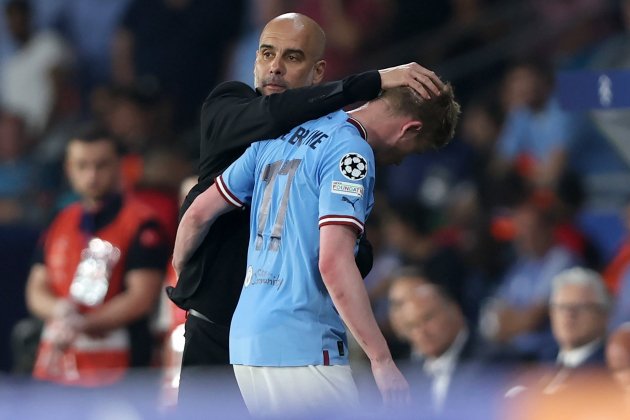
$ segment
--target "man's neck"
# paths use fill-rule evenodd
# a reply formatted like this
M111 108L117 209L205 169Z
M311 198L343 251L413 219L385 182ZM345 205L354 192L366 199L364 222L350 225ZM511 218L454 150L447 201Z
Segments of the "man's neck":
M389 123L387 118L382 118L390 112L382 101L377 100L369 102L358 108L348 112L349 115L360 123L365 129L367 133L367 141L373 148L381 143L383 139L388 138L388 134L393 124Z

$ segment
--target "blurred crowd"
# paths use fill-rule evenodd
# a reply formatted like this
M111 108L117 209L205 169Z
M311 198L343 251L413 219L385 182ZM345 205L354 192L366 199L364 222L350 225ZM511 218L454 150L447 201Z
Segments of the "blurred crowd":
M175 236L180 189L186 194L196 170L199 142L199 110L204 98L219 81L238 79L250 84L260 28L271 18L287 11L302 12L319 22L327 33L327 79L332 80L360 71L416 60L451 82L464 111L456 138L446 149L410 158L398 167L379 169L376 204L366 230L374 249L374 267L366 282L377 318L395 356L408 365L436 412L448 406L448 390L469 389L490 365L518 367L520 374L505 381L504 393L520 404L535 388L548 395L584 378L581 370L609 366L622 389L630 389L630 330L623 324L630 321L630 217L624 214L630 194L630 151L624 141L630 121L623 110L569 112L560 105L556 79L563 70L622 69L630 67L630 0L517 1L479 0L230 0L0 0L0 261L4 288L0 298L0 342L27 347L36 326L16 323L27 316L24 293L37 238L58 211L77 199L63 174L66 144L78 129L96 122L113 134L122 145L122 178L125 190L155 210L171 244ZM181 315L163 302L153 326L156 367L177 365L177 356L160 351L165 341L171 350L182 347L176 338ZM0 371L24 374L31 368L28 352L11 353L8 345L0 346ZM175 281L164 266L165 283ZM175 341L165 338L176 329ZM362 363L357 347L355 362Z

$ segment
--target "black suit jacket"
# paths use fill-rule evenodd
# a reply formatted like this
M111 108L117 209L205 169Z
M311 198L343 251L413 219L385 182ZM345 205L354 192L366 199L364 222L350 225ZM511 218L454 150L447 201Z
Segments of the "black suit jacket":
M198 183L187 196L180 212L180 217L197 196L211 185L216 177L241 155L252 142L277 137L287 132L295 126L308 120L320 117L355 102L375 98L380 90L380 76L376 70L347 77L341 81L303 88L289 90L281 94L262 96L246 84L238 82L226 82L216 87L204 102L201 119L200 175ZM225 326L229 325L239 297L245 275L247 248L249 236L249 210L231 212L222 216L214 223L205 239L183 269L176 287L167 289L168 296L182 309L195 309L216 323Z
M423 371L423 361L412 362L403 367L403 371L409 382L414 409L420 419L435 419L495 418L494 409L499 406L499 402L502 397L506 377L499 367L494 365L491 360L487 358L474 335L471 332L458 357L455 367L451 375L444 403L440 411L433 405L431 388L433 379ZM473 412L475 416L471 417ZM493 401L497 401L496 405Z

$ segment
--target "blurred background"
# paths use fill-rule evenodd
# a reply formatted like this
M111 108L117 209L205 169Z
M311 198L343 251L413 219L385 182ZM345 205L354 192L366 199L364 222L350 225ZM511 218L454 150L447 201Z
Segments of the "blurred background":
M617 103L629 95L630 39L630 0L617 0L171 0L0 0L0 275L0 377L9 381L29 374L29 354L24 349L24 330L16 337L15 326L28 315L24 301L25 284L38 238L54 215L75 199L63 175L64 148L72 133L89 121L105 125L125 145L124 178L125 189L156 207L174 239L180 185L196 171L199 140L199 114L202 101L218 82L235 79L253 84L253 68L259 33L270 18L288 11L302 12L319 22L328 35L326 79L334 80L356 72L416 61L452 83L463 111L455 139L446 149L410 158L398 167L379 168L375 208L366 229L375 251L375 267L366 281L376 315L397 359L413 363L416 352L411 332L393 321L392 294L401 277L441 286L459 307L468 330L486 351L485 360L533 370L556 359L561 344L551 328L552 279L565 269L578 266L600 273L612 298L601 342L630 318L630 244L627 240L627 207L630 197L630 113ZM149 377L159 382L165 363L160 353L170 322L155 322L155 367ZM577 103L582 92L596 99ZM357 372L363 363L356 350Z

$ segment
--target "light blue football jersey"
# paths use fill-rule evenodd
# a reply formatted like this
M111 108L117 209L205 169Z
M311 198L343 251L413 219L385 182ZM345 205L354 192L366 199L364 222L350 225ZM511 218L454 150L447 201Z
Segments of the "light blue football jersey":
M341 110L316 120L305 123L280 138L255 143L217 179L217 187L226 200L237 207L251 204L250 236L247 271L243 289L232 321L230 335L230 363L254 366L280 366L335 365L348 364L348 349L345 329L322 280L318 267L319 245L319 227L330 224L348 225L360 232L373 205L375 170L373 151L366 141L364 128Z

